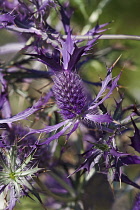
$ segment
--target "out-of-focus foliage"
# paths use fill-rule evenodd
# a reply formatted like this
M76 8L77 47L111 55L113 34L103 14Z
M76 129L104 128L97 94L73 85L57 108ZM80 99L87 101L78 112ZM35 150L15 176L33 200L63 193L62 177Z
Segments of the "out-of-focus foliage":
M139 28L140 17L139 13L140 3L138 0L131 1L123 0L124 1L118 0L101 0L103 1L96 0L92 0L94 1L88 0L82 1L71 0L70 3L75 9L75 11L72 19L73 21L73 30L80 34L84 31L92 27L97 21L100 23L106 22L113 21L109 27L110 29L105 34L121 34L140 35L140 26ZM98 45L100 50L106 48L104 60L102 57L102 66L100 63L92 61L90 67L88 64L87 70L92 69L101 73L105 64L111 64L115 58L121 54L122 54L119 68L123 68L124 71L120 80L121 84L127 87L127 91L133 95L132 101L137 100L139 103L140 99L139 92L140 85L139 81L140 73L140 61L139 56L140 42L133 40L100 40ZM81 7L77 6L80 1Z

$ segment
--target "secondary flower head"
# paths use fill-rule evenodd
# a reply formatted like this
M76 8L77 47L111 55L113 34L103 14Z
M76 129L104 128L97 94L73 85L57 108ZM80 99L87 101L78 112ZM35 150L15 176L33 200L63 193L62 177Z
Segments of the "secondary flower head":
M33 150L22 162L20 159L17 152L17 147L18 146L14 145L10 147L11 148L5 147L1 148L0 155L0 184L1 188L0 191L6 195L5 197L6 203L6 209L12 210L19 199L21 196L29 194L28 193L28 191L33 191L33 188L31 183L32 177L32 176L40 170L38 167L34 167L31 163L35 150Z
M50 153L48 146L44 145L39 148L36 147L37 139L35 135L26 136L28 129L18 124L19 125L13 125L10 127L6 126L4 130L1 135L0 146L0 182L1 190L0 188L1 193L5 194L6 198L7 208L11 210L15 205L18 200L23 196L27 196L29 192L30 192L39 199L39 196L33 186L33 181L32 176L34 176L40 171L44 168L49 167Z

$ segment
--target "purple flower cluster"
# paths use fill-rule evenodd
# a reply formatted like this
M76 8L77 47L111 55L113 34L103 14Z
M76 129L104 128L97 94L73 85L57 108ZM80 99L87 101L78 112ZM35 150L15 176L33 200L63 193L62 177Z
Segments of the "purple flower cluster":
M50 0L30 0L27 4L23 1L18 0L10 1L6 0L0 2L1 11L0 18L0 28L12 31L17 34L21 35L22 43L24 46L8 64L1 64L0 75L1 90L0 97L0 126L1 130L0 137L0 194L7 194L5 209L13 209L20 197L34 195L45 209L45 205L50 206L56 209L66 209L69 205L71 209L85 209L83 200L84 186L88 186L87 176L94 168L101 173L105 174L110 184L114 181L123 182L139 189L139 184L129 179L125 173L124 166L135 164L140 164L140 131L136 123L140 121L139 105L133 105L123 108L123 102L124 96L120 93L118 82L121 75L121 71L117 76L113 77L113 69L120 58L117 59L111 67L107 68L105 79L91 85L100 87L100 90L93 97L87 86L90 82L84 80L79 71L85 63L92 59L91 53L94 45L99 38L106 29L104 29L108 24L97 25L86 33L83 37L93 36L93 40L87 40L85 44L82 39L77 40L70 27L70 19L73 12L67 4L62 5L58 2ZM13 91L17 88L13 85L20 82L21 84L28 83L28 86L36 78L47 78L49 90L39 98L36 102L32 103L34 99L31 95L27 96L32 106L12 116L9 94L9 89L13 86ZM60 14L59 25L61 30L65 31L65 36L52 27L48 20L50 16L50 11L57 8ZM129 146L136 152L128 154L127 149L121 148L117 142L122 140L122 135L128 136L128 131L132 134L130 138L131 142ZM38 121L42 123L37 127L33 123L26 127L16 122L20 120L26 120L31 114L34 122ZM36 61L47 65L47 71L40 70L33 65ZM49 198L43 203L38 193L46 194ZM111 96L114 100L114 106L107 106L108 100ZM119 96L115 100L112 96L116 88ZM76 161L74 157L75 152L78 156ZM69 148L72 148L72 152L69 152ZM38 186L36 190L35 182ZM10 52L15 49L9 49ZM83 176L83 180L79 177Z

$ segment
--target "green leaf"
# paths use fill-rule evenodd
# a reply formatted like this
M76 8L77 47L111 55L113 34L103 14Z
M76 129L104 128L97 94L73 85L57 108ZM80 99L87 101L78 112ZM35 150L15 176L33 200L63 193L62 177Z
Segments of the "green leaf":
M35 168L24 171L23 171L16 173L16 175L23 176L27 176L32 175L40 170L42 170L42 168L35 167Z
M6 162L3 158L2 154L0 152L0 165L4 168L2 169L7 169L5 170L9 171L9 169Z
M34 152L35 154L36 149L34 149L31 153L24 161L16 171L17 173L21 171L26 167L27 167L27 165L33 158Z

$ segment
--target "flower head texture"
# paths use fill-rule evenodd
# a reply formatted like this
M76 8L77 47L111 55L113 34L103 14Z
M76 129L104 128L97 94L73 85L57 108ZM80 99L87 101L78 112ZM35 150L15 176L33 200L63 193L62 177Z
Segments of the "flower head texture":
M65 71L60 73L55 77L54 81L54 85L53 90L55 97L58 106L61 111L60 112L65 119L71 119L81 115L84 111L87 105L87 100L85 92L84 93L83 83L81 79L77 73L75 72L73 72Z
M30 165L30 161L31 163L33 157L34 151L27 157L21 162L17 154L17 146L13 145L10 149L5 147L1 149L0 156L0 166L1 164L0 171L0 179L1 193L7 194L6 195L6 209L12 210L19 199L21 196L26 195L28 191L33 190L32 184L31 183L32 175L36 173L40 170L38 167L33 167Z

